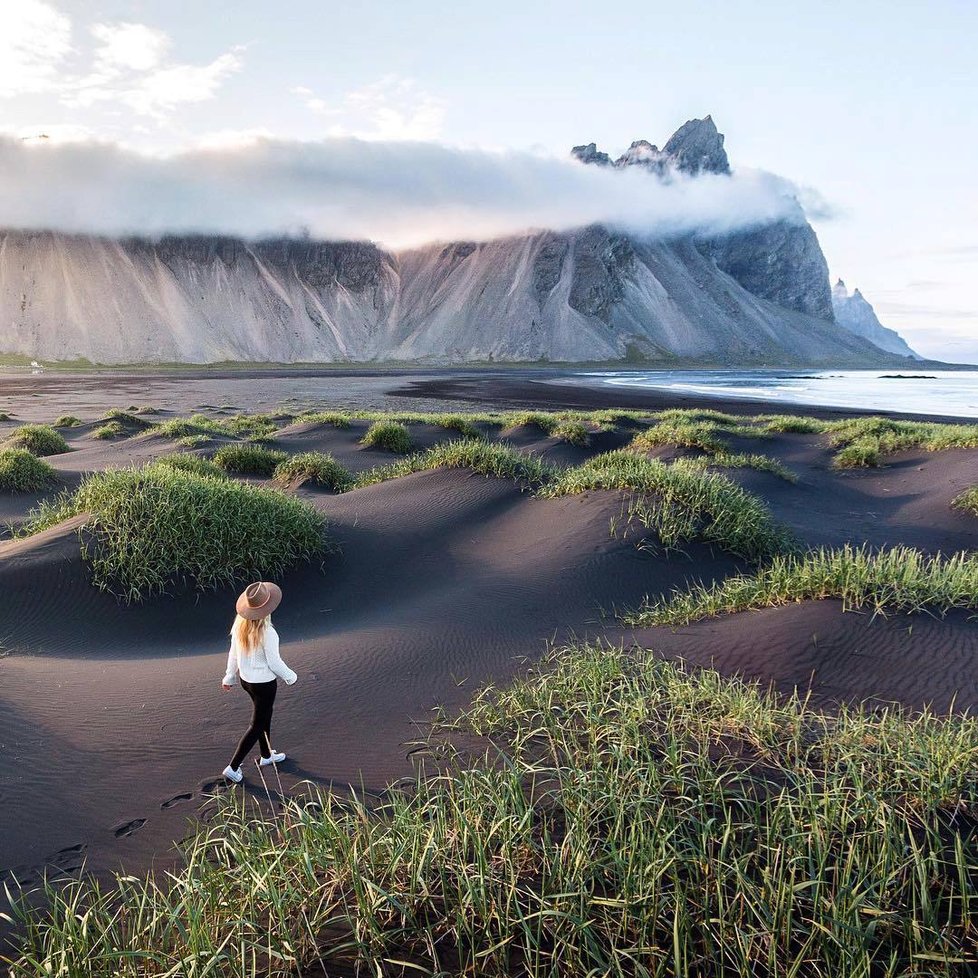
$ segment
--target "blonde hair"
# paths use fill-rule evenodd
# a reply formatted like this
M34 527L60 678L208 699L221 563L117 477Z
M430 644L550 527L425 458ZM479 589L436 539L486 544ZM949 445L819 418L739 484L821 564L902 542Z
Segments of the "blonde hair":
M262 639L266 625L270 623L270 616L256 620L246 619L238 615L233 623L230 634L244 654L249 654L255 649Z

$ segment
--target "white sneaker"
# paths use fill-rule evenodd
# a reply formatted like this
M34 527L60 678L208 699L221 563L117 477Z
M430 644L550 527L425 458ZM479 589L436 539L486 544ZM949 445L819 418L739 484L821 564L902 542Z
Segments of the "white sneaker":
M261 766L268 766L273 764L277 764L285 760L287 755L282 752L274 752L274 750L268 758L262 757L259 762Z
M224 777L235 783L241 783L243 780L243 774L240 769L233 769L228 765L223 772Z

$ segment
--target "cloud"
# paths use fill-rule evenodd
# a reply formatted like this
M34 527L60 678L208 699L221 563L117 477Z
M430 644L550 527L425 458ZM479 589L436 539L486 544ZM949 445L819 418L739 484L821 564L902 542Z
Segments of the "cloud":
M72 44L72 25L70 19L44 0L19 0L0 4L0 98L39 93L53 94L64 106L77 109L107 102L113 108L124 106L137 115L160 120L180 106L213 98L221 84L242 66L244 48L236 46L201 65L181 63L170 56L172 41L166 32L144 24L127 22L95 23L89 31L95 47L88 53L87 69L78 63L82 57Z
M100 101L125 105L138 115L161 119L182 104L200 102L212 98L226 78L241 69L243 48L238 45L202 66L170 61L171 38L164 32L144 24L121 22L95 24L90 30L97 43L91 72L67 85L62 93L62 101L69 106L88 107Z
M135 71L148 71L158 66L163 60L170 46L170 39L164 31L143 24L121 22L112 24L99 23L91 27L91 33L99 43L95 55L95 71L113 75L127 69Z
M446 100L428 93L412 78L389 74L370 84L346 93L334 103L317 94L306 86L296 86L290 91L302 99L308 109L332 121L327 130L328 135L336 137L350 136L366 140L391 140L422 141L434 139L441 135L447 108Z
M0 5L0 98L52 91L60 86L60 72L64 61L71 53L71 24L69 19L50 5L40 0L19 0Z
M345 137L309 143L260 139L228 148L198 149L166 157L145 156L109 143L30 144L0 136L0 226L108 234L221 233L250 237L303 233L324 239L372 239L396 247L437 240L493 238L533 228L566 229L601 222L655 238L695 232L714 234L783 219L803 219L790 183L761 171L743 170L731 176L705 175L663 181L638 168L611 170L540 155L455 149L441 144L366 141Z

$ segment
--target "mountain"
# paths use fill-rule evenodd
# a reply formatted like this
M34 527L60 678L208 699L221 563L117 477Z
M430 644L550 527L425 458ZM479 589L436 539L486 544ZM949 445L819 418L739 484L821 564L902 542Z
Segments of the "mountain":
M857 287L850 296L843 280L838 279L832 291L832 302L836 320L843 327L858 336L863 337L882 349L903 356L922 360L909 346L897 332L881 325L872 306L864 297Z
M400 361L430 362L615 361L655 364L880 366L898 361L871 337L856 334L836 323L826 263L811 227L779 220L765 226L710 239L691 236L653 243L597 225L563 233L544 231L484 242L462 241L390 253L368 242L324 242L301 239L250 241L211 235L116 239L54 232L0 231L0 351L46 360L84 359L98 363L251 361L256 362ZM650 179L671 179L673 174L730 173L723 137L709 116L685 123L661 148L640 139L614 161L592 143L572 149L582 165L647 168Z

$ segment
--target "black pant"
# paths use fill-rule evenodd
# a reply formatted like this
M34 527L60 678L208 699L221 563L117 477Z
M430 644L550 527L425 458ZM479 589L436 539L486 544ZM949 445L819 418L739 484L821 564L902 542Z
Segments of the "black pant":
M237 770L250 750L258 743L263 758L271 755L270 740L270 729L274 702L277 690L277 679L262 683L250 683L241 679L241 685L253 701L253 713L250 727L243 736L230 763L232 769Z

